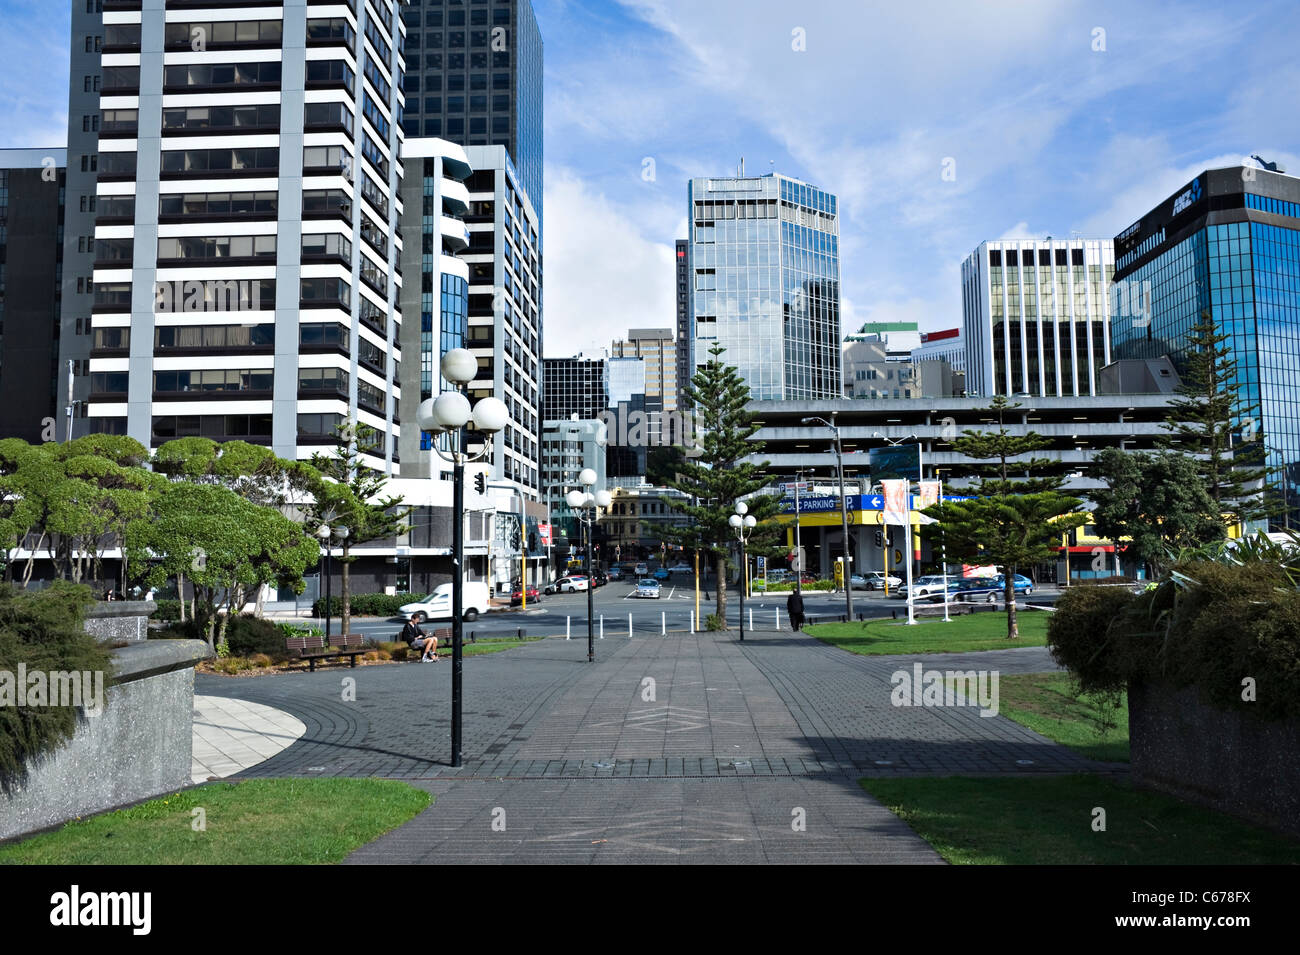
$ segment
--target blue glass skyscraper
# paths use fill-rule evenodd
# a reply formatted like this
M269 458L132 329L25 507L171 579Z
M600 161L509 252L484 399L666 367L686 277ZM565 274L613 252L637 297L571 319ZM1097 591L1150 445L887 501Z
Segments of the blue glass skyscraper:
M1268 466L1275 470L1293 522L1300 503L1300 179L1249 166L1205 171L1115 238L1116 271L1111 303L1113 356L1118 359L1169 356L1180 371L1185 371L1190 331L1203 311L1209 311L1236 364L1240 398L1237 439L1247 441L1262 430Z
M720 360L737 368L754 399L828 399L841 397L840 308L837 197L810 185L774 173L754 178L691 179L688 190L690 224L690 374L709 360L708 352L715 342L726 349Z

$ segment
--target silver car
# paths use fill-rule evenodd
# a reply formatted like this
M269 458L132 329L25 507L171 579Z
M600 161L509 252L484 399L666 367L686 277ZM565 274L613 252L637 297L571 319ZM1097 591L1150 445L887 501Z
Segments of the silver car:
M637 598L653 598L658 599L660 596L660 585L658 581L653 579L647 578L639 581L635 590L633 596Z

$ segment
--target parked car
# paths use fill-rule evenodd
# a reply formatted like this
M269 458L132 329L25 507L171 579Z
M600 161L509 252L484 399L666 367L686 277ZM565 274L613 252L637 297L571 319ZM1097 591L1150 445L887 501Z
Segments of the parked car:
M452 582L447 582L436 587L434 592L419 600L402 606L398 611L409 618L413 614L419 622L452 618ZM490 596L487 583L466 581L462 590L462 620L473 621L482 613L486 613L489 607Z
M614 565L608 572L607 576L609 580L620 581L624 579L626 575L622 568Z
M913 585L915 592L915 600L935 594L943 594L945 578L941 575L927 575L914 580ZM895 596L906 599L909 593L908 585L904 583L898 586ZM955 578L950 575L946 578L950 584Z
M665 568L661 567L656 569L651 576L658 581L664 581L668 579L670 575L670 571Z
M604 571L594 570L591 575L591 579L593 587L598 587L605 586L610 579Z
M544 591L548 594L585 591L589 588L587 577L573 575L560 578L547 586Z
M523 603L524 593L519 586L515 586L512 590L511 597L511 605L515 606ZM527 589L526 593L527 597L527 602L531 603L540 601L540 592L538 588L530 585Z
M633 596L637 598L653 598L658 599L660 596L660 585L658 581L654 579L647 578L639 581L635 590Z
M669 568L669 573L676 574L693 574L693 567L680 561L679 563Z

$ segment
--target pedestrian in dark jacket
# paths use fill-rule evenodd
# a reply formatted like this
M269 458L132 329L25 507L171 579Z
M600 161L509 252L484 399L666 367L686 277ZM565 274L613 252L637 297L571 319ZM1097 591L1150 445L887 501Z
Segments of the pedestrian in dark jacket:
M437 662L437 639L425 633L419 626L419 620L416 615L412 615L404 627L400 637L413 650L422 651L422 662Z
M787 599L787 611L790 619L792 630L798 632L802 628L805 618L803 601L797 584Z

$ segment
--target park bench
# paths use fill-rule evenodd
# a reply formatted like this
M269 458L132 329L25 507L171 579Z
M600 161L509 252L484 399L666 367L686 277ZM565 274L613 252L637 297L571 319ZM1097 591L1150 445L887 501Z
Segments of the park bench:
M308 662L309 670L313 672L318 661L338 658L349 657L351 667L356 668L356 658L366 652L361 634L353 633L329 637L328 644L324 635L291 637L286 638L286 649L294 659Z
M449 645L452 638L452 629L449 627L429 631L425 631L426 636L432 636L437 640L439 648L443 648ZM409 661L419 661L423 655L420 651L410 650L406 658Z

